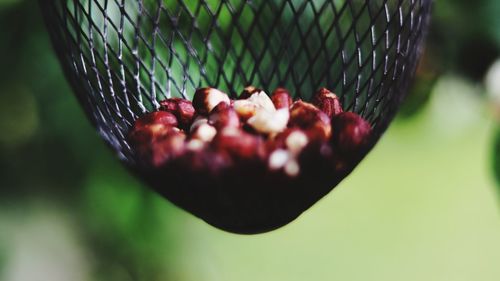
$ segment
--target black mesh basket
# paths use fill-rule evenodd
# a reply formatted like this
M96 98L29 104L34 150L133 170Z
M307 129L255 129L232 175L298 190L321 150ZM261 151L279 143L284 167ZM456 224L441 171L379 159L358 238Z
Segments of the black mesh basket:
M407 90L416 67L428 23L432 0L142 0L39 0L56 50L68 78L79 100L99 133L129 167L135 167L134 152L127 142L126 135L134 121L145 113L159 108L159 101L169 97L192 98L196 89L205 86L218 88L236 97L246 85L254 85L269 92L278 87L285 87L297 98L308 100L319 87L326 87L335 91L340 98L345 109L359 114L371 123L375 133L374 142L380 137L394 116ZM298 214L294 214L279 223L268 225L267 229L282 225Z
M167 97L191 97L199 86L213 86L236 96L246 85L254 85L269 91L279 86L287 87L294 95L307 99L321 86L335 90L348 110L357 112L370 121L379 135L385 130L404 96L414 72L428 21L431 0L208 0L40 0L41 4L55 47L78 98L101 135L125 162L133 164L133 154L125 138L126 133L134 120L143 113L159 107L159 101Z

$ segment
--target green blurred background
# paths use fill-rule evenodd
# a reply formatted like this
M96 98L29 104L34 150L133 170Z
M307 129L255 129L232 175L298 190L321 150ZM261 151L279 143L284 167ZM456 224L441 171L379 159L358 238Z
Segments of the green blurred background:
M70 90L53 53L35 0L0 0L0 280L15 281L49 280L54 281L107 280L389 280L500 280L500 16L500 2L496 0L438 0L435 5L433 24L424 58L413 90L399 115L382 140L355 172L329 195L290 225L271 233L255 236L238 236L217 230L179 209L146 188L126 172L89 125Z

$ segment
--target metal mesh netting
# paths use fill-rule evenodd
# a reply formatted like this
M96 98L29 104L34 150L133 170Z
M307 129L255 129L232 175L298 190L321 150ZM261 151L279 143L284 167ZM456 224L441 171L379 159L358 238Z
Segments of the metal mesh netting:
M271 91L279 86L288 88L294 95L307 100L319 87L328 87L336 92L347 110L355 111L371 122L378 136L384 131L401 102L414 71L427 24L432 0L192 0L39 0L55 46L70 81L87 113L101 135L118 153L121 159L132 165L134 157L125 137L134 120L143 113L159 108L159 101L168 97L180 97L191 98L197 88L204 86L216 87L236 97L245 86L252 85Z

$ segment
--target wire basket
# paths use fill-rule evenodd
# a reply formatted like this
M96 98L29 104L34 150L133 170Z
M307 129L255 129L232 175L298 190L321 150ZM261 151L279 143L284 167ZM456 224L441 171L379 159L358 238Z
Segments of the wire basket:
M207 86L219 88L235 96L246 86L254 85L269 91L279 86L288 88L295 96L307 100L319 87L327 87L336 91L346 109L358 113L371 122L378 137L382 134L393 117L406 92L416 66L429 17L431 0L202 0L39 0L56 50L67 76L87 114L103 138L127 164L134 165L134 154L124 137L134 120L143 113L159 108L159 101L168 97L180 97L191 98L196 88Z

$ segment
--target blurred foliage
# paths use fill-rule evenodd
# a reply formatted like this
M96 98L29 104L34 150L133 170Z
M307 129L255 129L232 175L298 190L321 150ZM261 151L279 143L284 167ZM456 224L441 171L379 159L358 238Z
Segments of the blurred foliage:
M499 184L500 186L500 126L497 125L497 126L494 137L492 159L493 157L493 170L496 180ZM498 192L499 198L500 196L500 190L499 188Z
M7 257L7 251L4 246L2 241L0 241L0 276L3 276L4 269Z
M452 72L476 83L480 83L491 65L500 55L500 19L498 15L500 11L500 2L496 0L480 0L476 1L460 0L453 1L448 0L434 2L434 8L430 31L428 36L426 49L414 83L415 86L408 96L401 110L401 117L407 118L422 111L429 100L429 95L438 77L445 72Z
M480 0L476 1L460 0L454 1L435 1L433 24L430 34L428 46L437 54L440 62L446 70L453 70L478 80L482 79L489 65L498 57L500 44L500 33L498 30L498 12L500 12L500 3L495 0Z
M482 86L483 82L488 70L500 56L500 5L500 1L494 0L480 0L476 1L460 0L434 1L434 12L423 58L418 69L414 85L400 111L399 119L408 119L424 111L431 99L432 90L437 80L445 73L453 73L474 84ZM500 179L498 165L500 161L500 153L495 153L494 159L497 178L500 188ZM475 91L476 94L481 95L487 91ZM486 101L488 97L483 97Z
M169 244L168 204L146 190L123 168L97 135L86 119L76 100L71 94L51 46L35 1L0 2L0 51L3 55L0 71L0 131L0 205L7 208L15 202L30 205L33 200L45 200L63 205L78 223L90 255L97 257L94 274L95 280L164 280L168 275L169 269L165 267L163 260L172 251L168 247L158 251L155 243Z
M2 108L3 109L0 113L0 132L9 132L9 134L4 134L0 135L0 143L4 146L18 146L29 140L33 135L38 127L38 112L37 105L32 94L20 85L13 85L18 88L5 89L4 95L0 95L0 104L9 105ZM10 120L14 115L16 119L16 123L11 122Z
M0 0L0 52L2 59L0 76L0 210L11 208L23 210L35 201L44 200L61 207L74 220L92 264L91 280L179 280L173 261L178 254L175 229L178 222L173 206L140 185L120 164L99 138L87 121L76 100L72 95L51 47L35 1L25 0ZM443 73L451 72L474 84L481 82L488 68L500 53L500 0L440 0L435 2L433 28L429 35L428 46L413 89L401 111L400 118L411 119L428 109L436 82ZM500 183L500 129L496 130L494 150L494 172ZM8 254L0 241L0 273Z
M398 114L399 118L404 119L413 117L425 108L425 105L430 102L432 90L439 77L440 71L441 73L440 67L436 64L439 60L436 59L430 51L424 51L420 62L416 72L415 81L413 82L413 86L410 92L406 98Z

